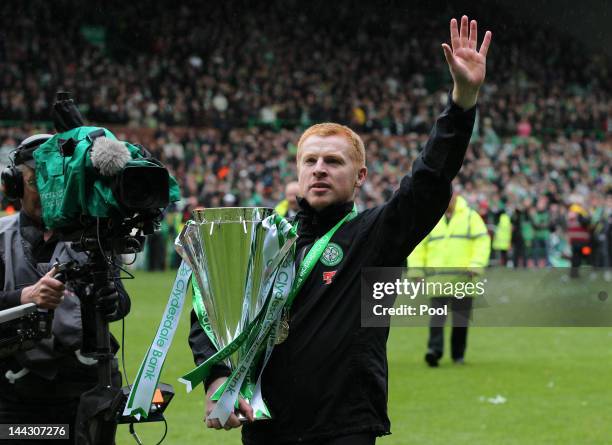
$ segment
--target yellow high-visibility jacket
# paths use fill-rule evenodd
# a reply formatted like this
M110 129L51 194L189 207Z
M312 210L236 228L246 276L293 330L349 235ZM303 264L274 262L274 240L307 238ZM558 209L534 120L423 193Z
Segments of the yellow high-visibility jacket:
M465 276L445 275L445 268L459 268L468 270L473 273L480 274L488 264L491 248L491 242L485 223L477 212L469 207L465 199L459 195L452 217L447 221L444 215L428 236L424 238L408 257L409 275L415 277L412 272L416 268L435 268L438 276L436 280L451 281L466 280ZM431 269L425 269L425 274L430 282Z
M512 224L509 216L505 213L500 215L500 219L496 227L492 246L494 250L506 251L510 249L512 237Z
M279 202L275 208L275 212L279 215L283 217L288 213L289 207L289 203L287 199L283 199L283 200Z

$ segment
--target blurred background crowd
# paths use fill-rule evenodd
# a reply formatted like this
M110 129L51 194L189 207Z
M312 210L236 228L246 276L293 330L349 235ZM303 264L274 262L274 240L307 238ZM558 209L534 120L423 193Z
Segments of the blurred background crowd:
M0 162L6 164L10 150L30 133L51 128L50 109L56 90L71 91L89 123L111 127L119 138L141 143L169 167L182 186L184 202L167 216L162 232L149 242L149 269L165 268L176 261L169 248L162 254L193 206L275 206L284 199L285 185L296 178L294 160L299 133L313 122L336 121L351 126L364 137L370 178L356 200L361 209L382 203L393 193L427 139L436 117L446 103L451 82L440 44L448 38L448 19L456 13L437 1L419 3L341 1L331 9L322 1L214 2L175 2L156 0L139 5L115 1L93 1L87 13L76 11L70 0L54 2L26 1L18 19L11 11L11 1L0 4L2 31L0 50ZM496 262L515 267L565 266L577 260L609 268L612 254L612 81L610 56L546 25L532 25L482 1L476 15L482 29L492 29L495 41L489 53L487 80L480 94L478 117L467 158L455 184L484 218L491 233Z

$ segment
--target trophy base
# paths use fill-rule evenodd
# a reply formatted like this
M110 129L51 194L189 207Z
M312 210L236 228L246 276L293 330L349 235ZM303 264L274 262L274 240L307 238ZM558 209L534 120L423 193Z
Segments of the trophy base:
M271 417L263 413L256 413L258 414L254 416L254 421L258 422L261 421L271 420ZM250 423L246 416L245 416L241 413L235 411L234 413L238 418L238 420L242 423L240 424L245 424Z
M261 416L255 416L254 421L258 422L261 421L271 420L271 417L263 415ZM241 423L242 424L250 423L246 417L242 414L238 414L237 416L239 420Z

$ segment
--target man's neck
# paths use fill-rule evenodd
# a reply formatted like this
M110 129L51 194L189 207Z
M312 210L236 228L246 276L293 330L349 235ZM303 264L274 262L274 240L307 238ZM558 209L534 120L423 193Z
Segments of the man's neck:
M350 212L354 204L351 200L343 203L335 203L318 210L313 208L305 199L299 199L298 202L301 209L297 216L303 226L307 226L317 232L325 231L332 227L343 217Z
M302 198L298 198L299 211L309 213L322 215L326 215L332 213L340 212L345 214L352 209L354 203L351 201L333 203L321 208L313 208L310 204L306 199Z

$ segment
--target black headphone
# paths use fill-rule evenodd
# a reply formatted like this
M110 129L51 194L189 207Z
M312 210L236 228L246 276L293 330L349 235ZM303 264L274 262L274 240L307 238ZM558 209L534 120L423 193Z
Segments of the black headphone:
M24 193L23 174L17 167L22 164L33 159L33 152L41 145L53 136L49 134L36 134L25 139L16 149L10 159L10 164L1 172L1 180L3 187L4 195L11 200L17 200L22 198Z

